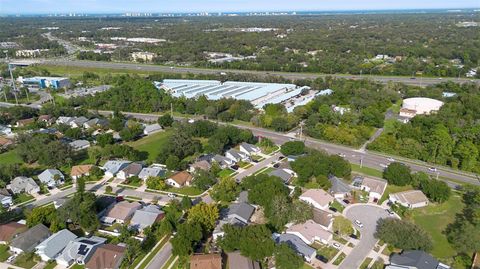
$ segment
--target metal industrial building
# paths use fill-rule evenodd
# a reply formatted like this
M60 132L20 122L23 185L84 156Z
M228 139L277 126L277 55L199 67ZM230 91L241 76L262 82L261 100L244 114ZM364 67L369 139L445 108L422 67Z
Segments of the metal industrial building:
M196 98L202 95L206 96L209 100L215 100L223 98L231 98L239 100L245 100L249 101L257 108L261 108L267 104L276 104L283 103L290 100L293 100L301 94L303 90L309 90L309 86L300 87L296 85L292 84L266 83L248 82L236 82L230 81L224 82L213 80L182 80L166 79L162 82L155 82L156 87L164 90L176 97Z

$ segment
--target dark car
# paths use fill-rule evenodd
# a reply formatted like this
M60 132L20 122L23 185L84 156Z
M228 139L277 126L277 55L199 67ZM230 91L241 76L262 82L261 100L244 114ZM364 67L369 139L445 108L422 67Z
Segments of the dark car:
M277 163L272 166L275 168L279 168L280 166L281 165Z
M337 212L337 209L333 207L330 207L329 209L334 212Z
M239 168L239 166L237 165L233 165L229 168L232 168L234 170L238 170Z

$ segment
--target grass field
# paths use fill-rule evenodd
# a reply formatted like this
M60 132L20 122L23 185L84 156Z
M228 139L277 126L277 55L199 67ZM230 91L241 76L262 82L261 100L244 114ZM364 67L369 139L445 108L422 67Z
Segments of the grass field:
M29 194L25 193L21 193L16 195L15 196L13 200L15 204L18 204L26 202L35 198Z
M168 130L156 133L138 140L127 144L140 151L144 151L148 153L148 161L154 161L158 155L160 151L161 147L168 143L169 138L172 133L172 130Z
M382 178L383 174L381 171L368 167L362 166L364 167L360 168L360 165L355 164L351 164L352 171L360 173L365 175L377 177Z
M15 150L11 150L4 153L0 154L0 164L11 164L22 163L22 161L20 157Z
M230 169L225 169L221 170L218 174L218 177L222 178L226 178L231 176L235 171L234 171Z
M2 245L4 244L0 245L0 262L5 262L3 261L7 260L10 255L9 251L8 253L9 247L8 245Z
M432 204L426 207L412 210L412 218L415 223L427 231L432 237L434 247L431 252L435 257L443 259L450 258L457 253L456 252L449 243L446 237L443 233L448 224L453 222L456 214L460 212L464 206L461 198L458 194L454 194L448 201L442 204Z
M333 263L333 265L340 265L346 257L346 254L342 252L335 260Z
M185 186L187 187L177 188L172 187L165 190L165 191L175 193L184 195L195 196L201 194L203 191L197 188L190 186Z

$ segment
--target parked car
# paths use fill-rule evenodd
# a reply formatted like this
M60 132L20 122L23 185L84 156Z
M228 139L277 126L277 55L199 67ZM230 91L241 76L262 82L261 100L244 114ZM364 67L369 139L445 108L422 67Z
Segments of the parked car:
M437 172L437 168L433 167L429 167L428 170L428 171L433 172Z
M279 165L281 164L277 163L273 165L274 168L278 168L281 166Z
M390 157L386 159L390 162L395 162L395 159Z
M339 249L340 249L341 245L338 243L334 242L332 245L334 248Z
M329 210L331 210L333 212L337 212L337 209L333 207L330 207Z
M360 220L355 220L354 222L356 226L360 227L358 228L363 228L363 226L362 222L358 221Z
M176 196L176 195L172 193L168 193L167 196L171 198L175 198Z

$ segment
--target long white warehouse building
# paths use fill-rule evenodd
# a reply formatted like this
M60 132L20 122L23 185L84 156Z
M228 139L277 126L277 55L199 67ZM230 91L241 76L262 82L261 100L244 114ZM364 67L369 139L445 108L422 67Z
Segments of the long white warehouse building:
M215 100L223 98L231 98L239 100L245 100L249 101L257 108L261 108L266 104L276 104L281 103L300 95L304 89L311 89L307 86L302 87L292 84L267 83L247 82L236 82L230 81L224 82L213 80L184 80L166 79L161 82L154 82L158 89L163 89L176 97L196 98L202 95L206 96L209 100Z

